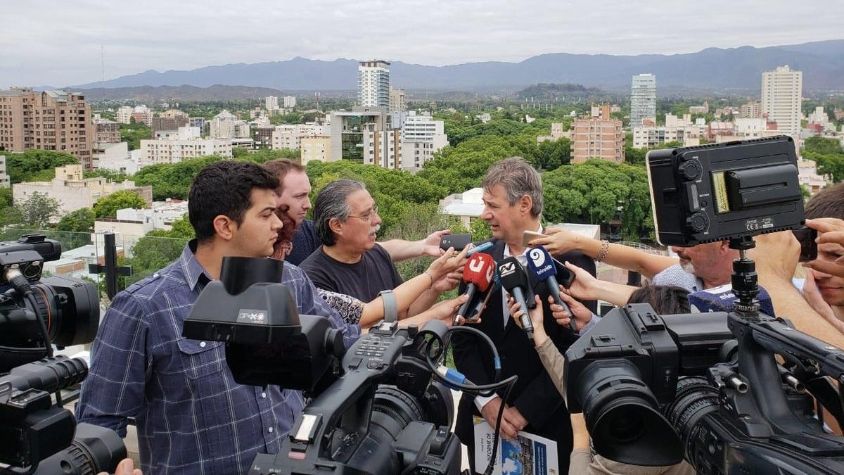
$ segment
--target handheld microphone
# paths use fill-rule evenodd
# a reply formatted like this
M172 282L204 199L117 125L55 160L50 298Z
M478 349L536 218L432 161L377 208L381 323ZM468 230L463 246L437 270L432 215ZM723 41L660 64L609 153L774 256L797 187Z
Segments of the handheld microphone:
M464 266L462 279L467 285L466 293L469 297L467 301L462 304L454 318L454 324L457 324L461 317L467 317L469 311L476 303L475 299L489 288L495 269L495 263L493 258L488 254L479 252L472 255Z
M573 313L566 303L562 299L560 295L559 286L556 277L556 267L553 259L546 249L541 246L529 249L527 256L528 268L537 281L544 281L548 289L556 304L560 305L571 316L569 324L571 331L577 333L577 328Z
M527 333L529 338L533 339L533 327L528 310L528 305L526 301L526 296L530 294L529 290L530 288L528 279L524 269L516 257L511 256L503 260L498 266L498 272L502 287L512 296L519 306L522 312L520 319L523 330Z

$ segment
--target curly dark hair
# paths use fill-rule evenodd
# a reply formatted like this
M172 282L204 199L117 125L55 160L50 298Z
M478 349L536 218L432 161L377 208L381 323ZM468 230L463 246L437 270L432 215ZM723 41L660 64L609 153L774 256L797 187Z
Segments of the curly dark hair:
M627 303L647 303L651 305L658 314L681 314L690 313L690 304L688 299L689 291L683 288L675 286L647 285L634 291L630 296Z

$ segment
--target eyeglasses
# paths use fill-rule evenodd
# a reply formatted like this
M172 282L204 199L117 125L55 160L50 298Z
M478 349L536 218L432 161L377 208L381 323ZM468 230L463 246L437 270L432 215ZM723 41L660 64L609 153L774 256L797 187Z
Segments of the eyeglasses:
M379 214L378 207L374 206L371 210L364 214L358 216L352 215L347 216L350 218L356 218L360 219L365 222L369 222L372 220L373 216Z

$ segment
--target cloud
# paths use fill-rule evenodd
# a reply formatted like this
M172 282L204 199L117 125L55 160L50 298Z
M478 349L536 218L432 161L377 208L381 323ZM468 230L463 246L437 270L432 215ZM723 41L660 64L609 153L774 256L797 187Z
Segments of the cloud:
M205 0L124 2L93 0L34 0L26 2L3 2L4 32L0 41L0 89L13 85L76 84L150 70L186 70L211 65L285 60L298 56L324 60L378 58L422 64L440 65L480 61L518 61L537 54L557 52L599 54L687 53L710 47L767 46L840 38L844 13L837 0L814 0L797 8L791 0L711 1L706 3L651 0L647 2L576 0L453 0L449 1L389 0L286 2Z

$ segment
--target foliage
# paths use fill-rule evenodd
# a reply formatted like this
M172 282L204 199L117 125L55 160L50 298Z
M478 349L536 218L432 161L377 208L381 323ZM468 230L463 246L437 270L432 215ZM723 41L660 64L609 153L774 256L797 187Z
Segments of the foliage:
M565 166L543 174L543 182L545 209L544 217L549 222L565 222L598 224L607 222L617 216L617 207L622 206L622 230L626 239L638 241L641 236L649 235L653 230L647 178L644 168L600 160L590 160L582 164Z
M142 123L133 122L129 124L120 124L119 128L121 141L128 142L128 150L136 150L140 148L140 140L145 139L151 139L153 136L151 128Z
M298 163L300 160L300 151L291 149L271 149L249 150L241 148L233 148L233 157L237 159L254 162L260 164L273 160L280 159L289 159Z
M134 191L126 190L120 190L99 199L93 206L94 215L98 218L115 218L117 210L126 208L141 209L147 206L144 199Z
M832 176L833 182L839 182L844 180L844 151L837 140L818 137L811 137L805 140L804 147L803 158L809 160L815 161L817 165L817 170L819 174Z
M10 178L12 184L33 181L51 181L55 176L54 168L70 164L78 164L79 162L76 158L71 155L65 153L46 150L29 149L21 153L6 153L7 159L7 172Z
M26 227L34 229L38 229L45 228L51 220L59 215L61 205L59 201L45 194L37 192L33 192L31 196L24 201L15 205L20 215L20 223Z
M94 231L95 214L93 210L89 208L81 208L62 217L56 227L57 231L76 232L85 232L89 233Z
M138 171L133 177L133 181L139 186L152 185L154 200L163 200L167 198L186 199L189 191L190 185L197 173L204 167L223 158L218 156L209 156L190 159L172 164L160 164L147 166Z
M131 179L131 175L119 171L101 168L97 168L99 169L85 170L83 172L83 177L87 179L88 178L93 178L100 177L105 178L109 181L119 183Z
M122 288L147 276L158 270L163 268L179 257L187 241L194 237L194 231L187 218L184 217L173 222L171 230L155 230L140 238L132 249L132 258L125 260L125 264L132 266L132 276L123 279Z
M0 186L0 209L12 206L13 202L13 196L11 187L4 187Z

